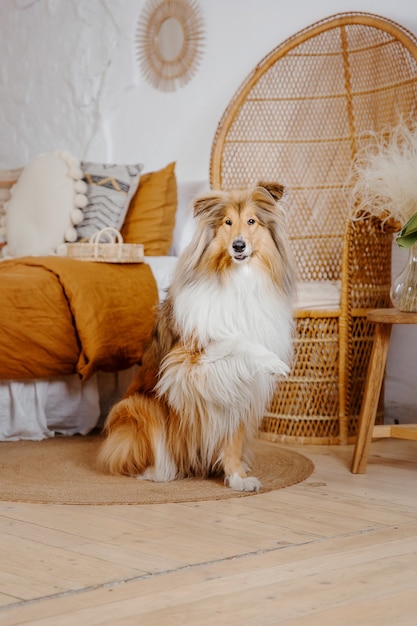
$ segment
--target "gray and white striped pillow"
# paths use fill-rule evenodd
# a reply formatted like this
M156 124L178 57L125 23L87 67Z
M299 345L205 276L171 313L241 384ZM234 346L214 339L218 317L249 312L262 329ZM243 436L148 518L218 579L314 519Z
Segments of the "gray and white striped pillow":
M83 179L87 184L87 194L88 204L83 210L84 218L77 228L78 239L88 239L96 232L106 227L121 228L131 200L138 187L141 173L143 169L143 164L122 165L118 164L103 164L88 162L81 162L81 167L83 174Z

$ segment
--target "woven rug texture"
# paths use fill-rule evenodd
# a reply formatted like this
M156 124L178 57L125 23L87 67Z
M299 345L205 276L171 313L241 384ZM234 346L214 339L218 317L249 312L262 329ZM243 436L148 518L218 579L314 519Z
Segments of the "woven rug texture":
M95 463L101 439L100 435L57 437L40 441L0 442L0 500L39 503L105 505L116 504L148 504L221 499L246 496L252 494L235 492L224 485L222 478L176 480L168 483L158 483L127 477L105 475L98 470ZM290 486L309 478L315 466L309 459L291 449L259 439L255 442L254 461L251 473L262 481L261 493Z

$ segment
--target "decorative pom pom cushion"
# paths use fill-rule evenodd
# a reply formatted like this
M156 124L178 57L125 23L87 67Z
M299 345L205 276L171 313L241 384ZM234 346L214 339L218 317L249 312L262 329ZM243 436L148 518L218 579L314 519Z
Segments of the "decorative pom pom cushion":
M82 173L79 161L66 152L56 152L38 155L24 169L17 182L10 191L10 199L5 206L6 217L7 244L3 249L3 257L40 256L55 254L57 247L65 241L73 242L77 239L76 225L82 222L83 216L82 208L87 204L86 195L86 186L82 179Z
M7 231L6 224L7 223L5 206L11 197L10 190L16 183L23 169L24 168L18 168L14 169L6 169L0 170L0 246L6 242Z

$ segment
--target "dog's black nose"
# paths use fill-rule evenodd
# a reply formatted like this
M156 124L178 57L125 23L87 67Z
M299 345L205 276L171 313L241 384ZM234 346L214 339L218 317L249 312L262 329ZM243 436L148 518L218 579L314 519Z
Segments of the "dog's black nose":
M244 240L240 239L235 239L232 245L234 251L240 253L244 251L246 247L246 244Z

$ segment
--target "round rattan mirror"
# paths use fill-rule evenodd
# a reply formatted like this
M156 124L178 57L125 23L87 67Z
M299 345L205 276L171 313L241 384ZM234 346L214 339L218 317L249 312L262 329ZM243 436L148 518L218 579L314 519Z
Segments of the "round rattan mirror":
M194 74L202 55L204 35L203 26L203 21L199 6L194 0L148 0L139 20L137 32L137 48L139 65L146 80L154 87L163 91L174 91L188 82Z

